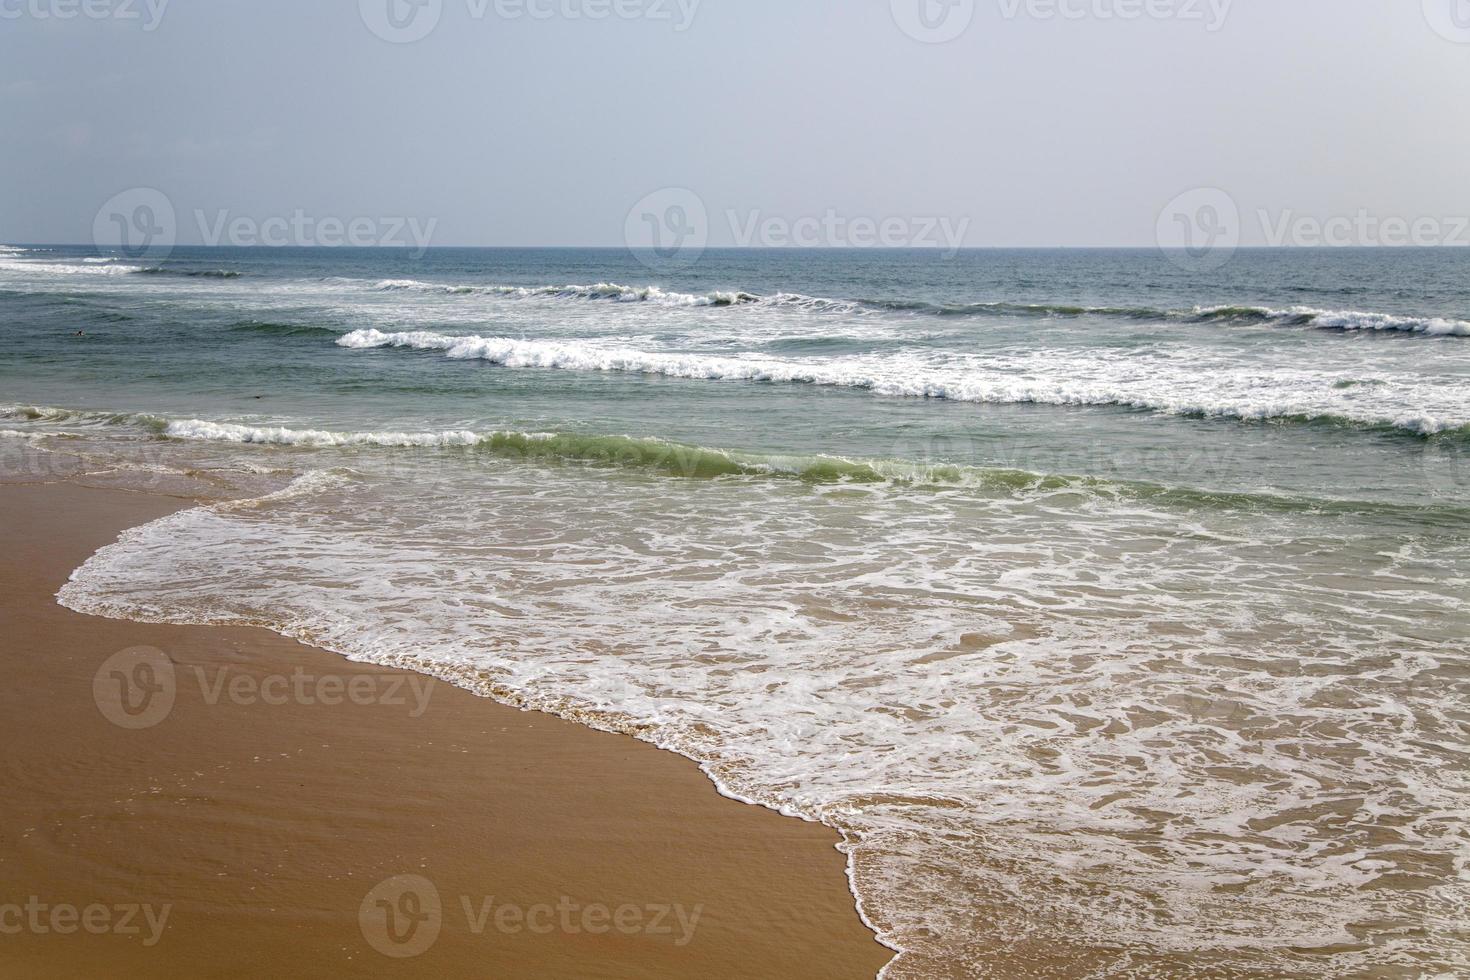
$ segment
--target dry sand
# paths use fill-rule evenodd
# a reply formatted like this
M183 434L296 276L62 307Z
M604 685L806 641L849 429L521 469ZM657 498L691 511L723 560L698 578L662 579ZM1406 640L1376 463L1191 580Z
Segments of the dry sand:
M856 915L833 831L722 798L693 763L625 736L597 733L546 715L516 711L426 678L360 665L257 629L157 626L79 616L56 605L53 595L75 567L123 530L188 504L180 499L54 484L0 487L0 647L7 682L0 686L0 736L5 757L0 795L0 974L9 977L133 976L818 977L871 978L889 957ZM107 721L98 705L93 679L109 656L144 645L167 654L177 686L173 707L155 726L130 730ZM374 885L402 874L425 878L439 895L438 915L423 882L393 884L373 894L365 929L359 914ZM110 711L123 690L106 670L100 689ZM389 958L368 940L396 952L422 952L413 958ZM385 934L390 910L399 943Z

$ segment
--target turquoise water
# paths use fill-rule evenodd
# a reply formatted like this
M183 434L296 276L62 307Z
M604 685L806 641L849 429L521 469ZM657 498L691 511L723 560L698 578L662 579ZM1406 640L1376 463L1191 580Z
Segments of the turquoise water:
M179 249L161 267L67 248L0 251L0 451L13 479L56 470L157 487L190 480L224 497L274 496L195 509L134 532L84 566L61 598L75 608L132 618L259 623L367 661L408 664L499 698L635 734L698 759L726 792L841 828L861 910L898 956L889 975L1187 974L1207 963L1224 974L1424 976L1466 967L1467 637L1470 633L1470 255L1456 250L1244 251L1221 271L1197 275L1146 251L710 252L687 274L656 274L619 251L433 249L421 258L384 251Z

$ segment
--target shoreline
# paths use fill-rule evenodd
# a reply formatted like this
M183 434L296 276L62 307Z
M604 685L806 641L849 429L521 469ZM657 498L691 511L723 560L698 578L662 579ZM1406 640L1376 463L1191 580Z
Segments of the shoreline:
M0 486L0 583L10 635L4 721L8 776L25 789L0 802L0 832L8 841L0 906L15 905L26 925L0 942L11 966L47 976L89 968L124 977L208 964L224 974L265 969L287 974L484 973L500 976L874 976L893 956L860 920L837 831L725 798L696 763L642 741L508 706L418 673L354 662L256 627L163 625L90 617L59 606L53 595L81 563L124 531L191 505L187 499L54 483ZM117 908L135 905L128 933Z

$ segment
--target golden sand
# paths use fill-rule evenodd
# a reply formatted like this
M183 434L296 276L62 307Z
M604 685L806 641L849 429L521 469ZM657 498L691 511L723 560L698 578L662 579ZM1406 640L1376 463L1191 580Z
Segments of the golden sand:
M57 606L52 595L77 565L123 530L187 505L187 500L54 484L0 487L0 650L7 682L0 686L0 740L4 753L0 824L0 973L9 976L158 976L872 977L889 957L856 915L833 831L722 798L693 763L627 737L599 733L544 715L517 711L423 677L357 664L256 629L146 625L81 616ZM137 696L159 674L137 671L160 650L173 688L171 706Z

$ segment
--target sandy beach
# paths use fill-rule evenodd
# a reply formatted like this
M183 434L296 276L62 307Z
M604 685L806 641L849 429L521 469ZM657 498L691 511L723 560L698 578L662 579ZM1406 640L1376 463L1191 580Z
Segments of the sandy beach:
M856 915L833 831L720 797L692 762L623 736L597 733L546 715L517 711L422 677L353 663L261 630L144 625L77 615L52 598L76 566L123 531L189 504L178 498L51 484L0 487L0 575L7 682L0 690L6 793L0 795L0 948L7 976L288 976L871 977L889 957ZM122 683L162 686L162 672L172 677L172 704L139 698Z

